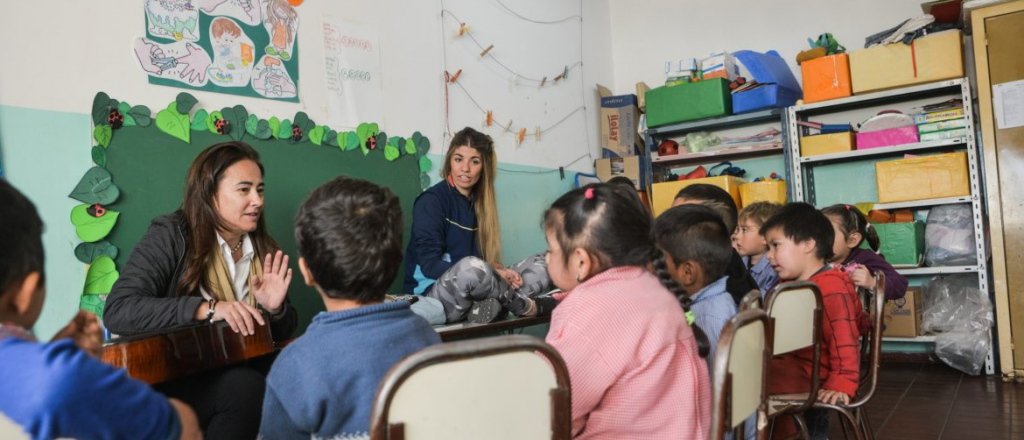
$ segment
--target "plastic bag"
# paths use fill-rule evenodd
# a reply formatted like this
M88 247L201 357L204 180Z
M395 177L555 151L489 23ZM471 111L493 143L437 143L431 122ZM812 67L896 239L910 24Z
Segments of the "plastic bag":
M976 243L974 233L971 204L957 204L934 207L929 211L925 232L925 262L927 266L947 266L970 265L976 264Z
M688 149L692 153L702 152L721 143L720 139L713 133L703 131L698 132L693 132L686 135L685 143Z
M952 367L972 375L979 375L991 346L991 339L989 331L993 324L992 305L987 294L975 288L966 288L963 294L950 297L948 301L955 301L961 303L953 317L953 330L936 336L935 351L939 358Z
M938 276L934 277L923 286L921 330L923 334L948 332L953 330L954 317L963 304L955 298L963 296L966 289L977 287L977 279L975 275L968 275Z

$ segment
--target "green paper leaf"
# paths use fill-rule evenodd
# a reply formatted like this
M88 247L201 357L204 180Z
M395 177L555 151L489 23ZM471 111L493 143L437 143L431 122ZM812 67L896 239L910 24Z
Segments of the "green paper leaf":
M124 113L123 115L122 113L123 119L123 127L129 127L136 126L137 124L133 116L129 113Z
M331 130L326 134L324 136L323 143L329 146L335 147L339 147L340 143L339 142L339 134L335 130Z
M79 309L95 314L98 318L102 319L103 314L105 307L105 300L103 300L101 295L82 295L80 301Z
M339 145L343 145L345 151L354 150L359 148L363 145L360 141L360 139L356 132L351 132L346 132L346 138L344 144L339 140Z
M280 120L276 117L271 117L268 121L269 127L273 136L277 138L281 124Z
M90 205L98 203L102 205L108 205L114 203L120 195L119 189L112 181L112 176L106 169L97 166L89 169L85 174L69 196L74 199Z
M110 98L105 92L98 92L94 98L92 106L92 114L94 125L106 125L110 123L108 119L110 111L109 102L110 104Z
M388 141L388 137L385 132L382 131L377 134L376 141L376 149L381 149L381 150L387 145Z
M384 147L384 155L385 159L389 161L393 161L400 156L400 151L395 145L389 144Z
M197 102L196 98L190 94L186 92L182 92L177 95L175 103L175 107L178 112L185 115L188 115Z
M260 119L257 124L256 132L254 135L257 139L264 140L270 139L273 135L273 132L268 121Z
M151 113L150 109L146 106L142 105L138 105L133 107L128 111L128 115L132 118L137 125L143 127L147 127L151 125L152 121Z
M195 131L208 131L207 124L207 120L209 116L208 112L204 109L199 109L195 114L191 123L191 129Z
M406 139L405 148L405 153L410 155L414 155L417 154L417 150L416 145L413 139L409 138L410 139Z
M417 152L420 156L425 156L430 149L430 143L429 138L420 136L422 137L420 139L416 140Z
M310 130L308 134L309 139L313 144L318 146L322 145L322 142L324 138L325 126L317 126Z
M250 114L245 122L245 130L250 136L255 137L257 131L259 119L256 115Z
M181 140L187 144L190 142L190 124L188 115L180 113L176 109L176 105L173 101L166 109L162 110L157 114L156 123L157 127L162 131L176 138Z
M98 125L94 127L94 132L93 136L96 141L105 148L108 147L110 141L112 137L112 127L108 125Z
M108 256L101 256L94 261L90 265L86 275L85 286L83 292L84 295L101 295L110 293L113 286L119 276L115 262Z
M400 150L400 153L403 148L405 143L405 139L401 137L392 137L388 139L388 144L393 145L395 148Z
M131 106L126 102L120 102L117 107L117 108L122 115L126 115L130 112Z
M108 117L110 111L114 110L119 108L120 103L118 100L114 99L110 99L108 103L108 109L109 107L108 113Z
M93 162L98 166L102 167L106 167L106 160L105 149L102 147L97 145L92 147L91 153Z
M242 105L237 105L231 108L225 108L221 110L222 117L230 123L230 130L228 134L230 137L236 141L240 141L244 136L246 131L245 125L248 118L248 112Z
M115 224L120 213L108 209L103 217L93 217L87 211L89 205L78 205L71 211L71 222L76 228L76 233L79 238L86 242L95 242L107 236Z
M313 129L317 125L313 121L309 119L308 115L304 112L297 112L292 123L296 125L304 132L302 133L307 133Z
M429 158L425 156L421 156L419 162L419 164L421 172L425 173L429 171L432 167L432 163Z
M103 240L95 243L80 243L75 249L75 254L78 260L86 264L92 264L98 257L105 256L111 259L116 259L119 252L118 248L107 241Z
M223 116L221 112L215 110L209 114L209 115L206 119L207 131L211 132L216 134L217 132L215 124L218 119L223 119Z
M277 133L277 138L284 140L290 139L292 135L292 124L290 120L286 119L281 122L279 129Z
M420 179L421 189L425 191L426 190L430 187L431 182L428 174L424 172L420 172Z
M372 136L376 136L379 131L379 126L375 123L360 123L356 130L357 135L359 139L359 145L365 147L366 140Z

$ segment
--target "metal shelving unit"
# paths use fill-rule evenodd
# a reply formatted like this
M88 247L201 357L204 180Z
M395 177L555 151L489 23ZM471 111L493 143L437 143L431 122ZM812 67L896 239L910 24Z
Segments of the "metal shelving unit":
M816 205L815 182L816 168L833 164L880 159L912 152L967 150L971 194L967 196L881 204L876 204L874 209L928 208L947 204L970 203L972 208L977 265L952 267L926 267L898 270L904 276L925 276L943 274L973 273L977 275L979 289L983 292L989 292L988 268L985 254L983 196L978 151L976 144L973 98L967 78L957 79L834 100L791 107L787 109L788 155L793 159L787 161L790 167L789 184L791 200L804 201ZM963 100L967 135L962 138L808 157L800 157L800 136L808 130L798 125L796 121L807 120L808 116L822 115L851 110L878 107L915 100L956 96ZM935 338L931 336L920 336L915 338L883 338L886 342L933 343ZM988 374L995 374L993 353L990 347L985 369Z
M648 196L652 197L651 189L654 182L654 167L669 168L676 166L716 163L727 160L744 159L782 155L784 159L784 166L787 171L791 168L790 155L786 153L789 143L787 124L788 111L783 107L754 112L686 122L648 129L644 134L645 152L643 160ZM659 144L661 140L698 131L713 131L757 125L767 123L780 123L781 139L781 146L745 146L721 149L716 151L699 153L687 153L653 159L651 149ZM792 200L792 185L787 178L787 195Z

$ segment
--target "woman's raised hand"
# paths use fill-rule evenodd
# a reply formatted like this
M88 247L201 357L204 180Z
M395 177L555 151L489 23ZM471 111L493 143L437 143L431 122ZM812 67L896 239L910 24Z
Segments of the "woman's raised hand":
M289 257L279 250L273 256L268 253L263 261L263 279L261 280L254 276L252 278L252 288L257 302L266 310L274 316L279 312L286 297L288 288L292 278L292 270L288 267Z

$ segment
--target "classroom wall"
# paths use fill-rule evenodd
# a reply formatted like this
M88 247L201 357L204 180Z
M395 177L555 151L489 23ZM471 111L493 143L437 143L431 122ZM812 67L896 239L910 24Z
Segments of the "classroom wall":
M474 114L466 97L450 90L450 127L455 131L468 124L495 136L499 162L498 195L505 247L504 257L509 263L545 249L539 225L543 209L571 186L575 171L592 172L592 157L599 156L598 102L593 83L612 84L609 0L561 2L555 8L543 0L523 0L507 4L526 17L544 22L575 14L584 20L555 26L536 24L517 19L496 2L389 0L371 2L307 0L299 7L300 80L298 104L203 92L193 92L202 108L218 108L240 104L256 115L287 117L304 110L316 121L327 121L321 23L324 14L378 26L385 115L380 125L388 133L420 132L431 139L434 168L429 174L436 182L445 142L443 70L447 59L460 62L449 69L463 68L468 83L480 86L472 95L513 117L521 113L528 123L549 126L574 108L585 105L587 111L577 113L538 142L529 140L520 147L497 127L483 128L480 114ZM76 2L40 0L8 4L0 18L0 39L30 43L5 55L0 81L0 160L6 177L36 203L47 224L43 242L47 250L48 300L35 331L46 340L75 313L85 274L84 266L73 257L73 247L79 242L67 217L77 203L66 196L90 165L91 122L88 114L94 94L101 90L113 97L159 110L182 90L149 84L131 52L133 38L144 35L143 2ZM527 75L542 76L552 69L557 73L569 59L582 60L585 68L577 69L551 93L528 87L509 87L510 80L490 61L464 55L474 51L454 36L453 22L445 22L447 33L442 35L442 8L448 8L477 28L481 38L496 45L495 56ZM557 168L583 156L587 157L568 166L563 180Z

